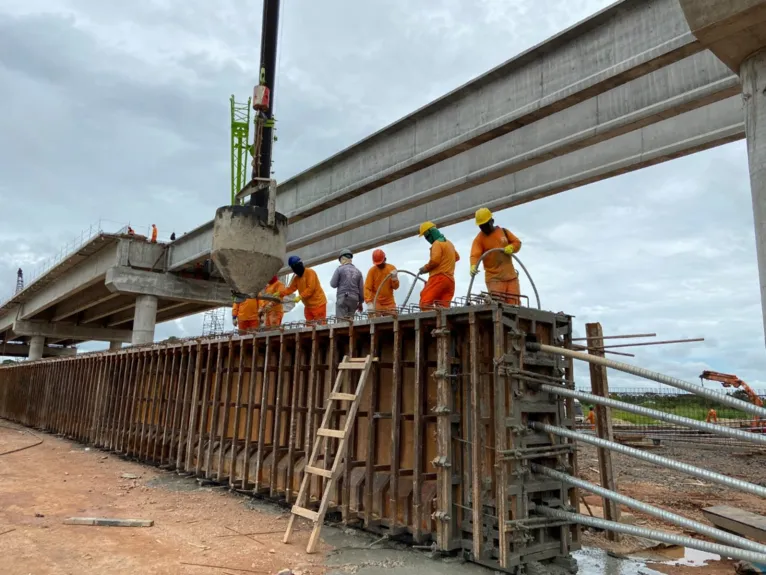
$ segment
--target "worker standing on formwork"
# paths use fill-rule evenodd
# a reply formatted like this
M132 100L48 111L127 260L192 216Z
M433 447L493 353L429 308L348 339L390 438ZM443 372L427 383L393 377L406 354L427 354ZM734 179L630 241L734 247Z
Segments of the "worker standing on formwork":
M295 304L302 300L304 304L304 316L307 321L322 321L326 319L326 296L321 286L316 272L312 269L306 268L301 260L299 256L291 256L288 260L288 264L295 275L289 285L279 292L279 297L282 298L297 291L299 295L294 298Z
M340 265L336 269L331 279L330 286L336 289L336 317L353 317L356 311L363 311L362 305L364 290L364 282L361 272L352 264L353 254L348 248L341 251L339 258Z
M282 303L265 300L262 312L265 316L264 323L266 327L277 327L281 325L284 314L284 309ZM285 289L284 284L279 280L277 276L271 278L268 284L261 293L268 296L279 297L280 292Z
M232 318L234 326L242 333L256 329L260 326L260 312L264 302L256 298L248 298L241 302L235 302L232 307Z
M374 311L390 311L396 309L396 304L393 292L400 287L396 268L387 262L385 252L380 249L376 249L372 255L373 266L369 270L367 274L364 286L364 300L368 307ZM375 299L377 293L377 301Z
M151 243L156 243L157 241L158 230L155 224L151 224Z
M445 238L433 222L425 222L420 225L419 236L424 237L431 245L429 262L418 271L420 275L429 273L429 278L421 293L420 308L443 307L449 307L450 303L454 296L455 288L454 272L456 264L460 257L453 244Z
M487 208L481 208L475 212L475 221L480 230L473 242L470 257L470 271L471 277L477 275L479 261L485 253L492 249L501 248L505 253L494 252L487 255L482 261L485 272L485 282L492 297L508 304L519 305L520 301L520 289L517 272L513 264L512 255L521 249L521 241L512 233L506 229L495 226L492 212Z

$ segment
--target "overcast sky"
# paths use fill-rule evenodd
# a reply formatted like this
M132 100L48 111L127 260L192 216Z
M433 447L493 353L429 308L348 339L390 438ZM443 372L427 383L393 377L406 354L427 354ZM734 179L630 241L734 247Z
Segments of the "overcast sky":
M29 270L99 219L143 229L156 222L163 237L186 231L208 220L229 195L229 95L246 100L257 77L261 6L260 1L150 0L117 3L100 0L3 0L0 4L0 275L0 295L12 290L18 266ZM693 381L703 368L732 373L766 388L766 368L745 145L740 142L501 212L496 221L516 233L524 244L520 255L535 279L545 308L573 314L579 335L587 321L601 321L606 333L657 332L660 338L706 337L705 343L637 349L635 363ZM539 0L432 0L424 3L405 0L325 0L318 2L284 0L276 99L279 140L274 151L276 176L282 181L611 3L606 0L548 0L542 13ZM414 271L427 260L428 245L415 237L386 247L390 263ZM467 289L467 257L476 227L470 221L444 230L465 257L459 272L457 294ZM157 339L200 333L201 316L157 326ZM645 381L609 374L612 386L647 387ZM318 268L331 300L329 279L334 263ZM370 253L362 253L354 260L364 272L370 266ZM580 370L578 383L587 386L587 374ZM521 291L532 293L525 280Z

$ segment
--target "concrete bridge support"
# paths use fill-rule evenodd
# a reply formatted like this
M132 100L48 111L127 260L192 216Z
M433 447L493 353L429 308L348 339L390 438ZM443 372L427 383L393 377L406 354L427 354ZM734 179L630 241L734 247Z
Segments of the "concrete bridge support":
M28 360L38 360L43 358L43 356L45 345L45 337L41 335L35 335L30 338L30 344Z
M136 300L132 337L131 341L132 345L138 345L150 343L154 342L154 334L157 314L158 298L152 295L139 295Z
M741 79L755 230L764 329L766 329L766 13L766 0L679 0L691 30L697 39L733 71L739 75Z

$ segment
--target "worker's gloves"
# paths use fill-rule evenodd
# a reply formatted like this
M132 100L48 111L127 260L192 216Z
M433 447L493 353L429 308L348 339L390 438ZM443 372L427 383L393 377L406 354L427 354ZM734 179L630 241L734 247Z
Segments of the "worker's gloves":
M238 325L238 321L237 317L232 317L232 323L234 327L237 327Z
M297 304L298 303L302 300L301 299L300 295L296 295L293 299L293 302Z
M418 275L423 275L427 273L426 267L424 266L425 267L421 267L418 272Z
M357 308L357 312L361 312L360 313L364 311L363 304L361 303L360 302Z
M398 271L394 270L391 274L391 278L395 280L398 279Z
M470 268L470 274L472 278L478 274L478 266L476 265L471 265Z
M510 256L514 253L514 249L512 244L511 246L510 244L506 246L505 245L504 252L506 255Z

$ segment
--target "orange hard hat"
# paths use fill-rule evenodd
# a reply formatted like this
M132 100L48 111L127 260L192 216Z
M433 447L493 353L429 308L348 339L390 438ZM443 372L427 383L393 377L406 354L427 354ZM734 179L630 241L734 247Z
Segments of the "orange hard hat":
M377 249L373 252L372 256L372 260L375 265L379 265L383 263L386 259L386 256L383 250L379 249Z

